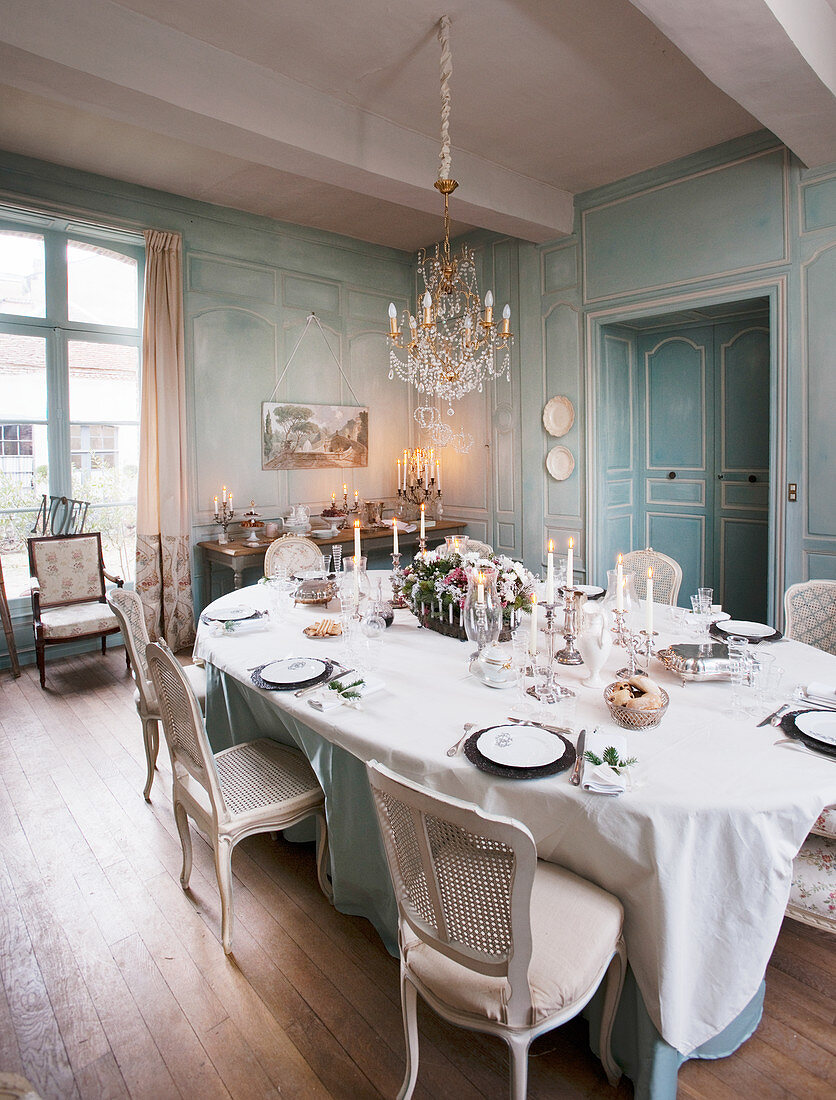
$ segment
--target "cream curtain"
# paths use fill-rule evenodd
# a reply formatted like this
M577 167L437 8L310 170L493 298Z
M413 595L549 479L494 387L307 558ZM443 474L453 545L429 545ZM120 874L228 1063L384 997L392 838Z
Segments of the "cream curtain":
M174 651L190 645L194 638L194 620L191 588L185 384L182 261L182 240L179 234L146 230L145 305L144 309L140 433L140 463L137 509L137 549L136 590L143 603L146 622L152 637L164 637Z

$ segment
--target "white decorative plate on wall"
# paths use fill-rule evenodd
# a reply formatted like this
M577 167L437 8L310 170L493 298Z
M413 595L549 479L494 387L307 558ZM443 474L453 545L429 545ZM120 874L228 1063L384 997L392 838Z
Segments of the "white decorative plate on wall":
M546 432L555 437L565 436L572 427L575 419L575 411L571 400L563 394L554 397L548 401L544 408L543 415L543 422Z
M546 458L546 467L552 478L558 481L562 481L569 478L575 468L575 459L570 450L562 445L557 445L551 449Z

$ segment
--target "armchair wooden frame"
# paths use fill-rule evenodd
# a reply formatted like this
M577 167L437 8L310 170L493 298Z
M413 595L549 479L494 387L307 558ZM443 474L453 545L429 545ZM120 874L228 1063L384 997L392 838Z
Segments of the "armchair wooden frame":
M105 571L103 562L100 531L67 535L45 536L33 536L28 539L28 550L31 578L31 592L34 638L41 687L45 689L45 646L101 637L102 654L106 652L106 636L120 633L120 624L107 604L105 584L106 579L121 588L124 583L122 579ZM68 543L74 540L95 540L98 559L98 586L82 598L74 597L63 600L42 598L42 585L38 577L37 559L39 546L46 544ZM57 636L48 636L42 613L52 609L99 602L112 621L112 626ZM126 664L130 670L130 657L126 646Z

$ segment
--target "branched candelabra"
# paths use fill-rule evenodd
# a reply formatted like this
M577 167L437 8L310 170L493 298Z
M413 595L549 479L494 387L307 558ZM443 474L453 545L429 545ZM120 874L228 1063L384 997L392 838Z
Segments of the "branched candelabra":
M227 529L235 514L231 504L231 494L229 502L225 498L219 505L216 497L215 502L216 512L214 518L214 523L220 525L222 530L218 540L220 545L224 545L228 543Z
M404 450L403 455L403 473L401 473L401 463L398 459L398 511L402 516L405 510L413 514L419 512L423 503L426 511L432 510L439 518L443 512L440 472L440 461L436 459L434 451L416 447L413 451Z

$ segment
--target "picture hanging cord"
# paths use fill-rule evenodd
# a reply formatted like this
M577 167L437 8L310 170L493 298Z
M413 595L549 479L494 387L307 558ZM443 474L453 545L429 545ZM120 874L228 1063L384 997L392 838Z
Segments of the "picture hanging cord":
M315 322L332 357L355 402L359 407L361 403L354 391L349 379L343 370L340 362L328 341L323 328L315 313L311 311L304 329L299 337L291 354L267 401L272 402L280 385L313 321Z

